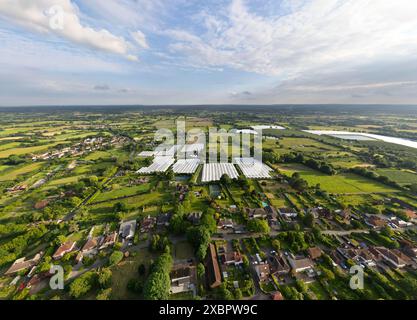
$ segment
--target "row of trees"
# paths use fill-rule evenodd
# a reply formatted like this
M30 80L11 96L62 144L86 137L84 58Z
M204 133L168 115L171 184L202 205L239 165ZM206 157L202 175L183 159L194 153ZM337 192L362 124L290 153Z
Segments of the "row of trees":
M165 252L164 254L160 255L150 268L150 273L145 283L143 290L143 294L145 299L152 300L164 300L168 299L170 292L170 278L169 274L172 267L172 258L170 252Z

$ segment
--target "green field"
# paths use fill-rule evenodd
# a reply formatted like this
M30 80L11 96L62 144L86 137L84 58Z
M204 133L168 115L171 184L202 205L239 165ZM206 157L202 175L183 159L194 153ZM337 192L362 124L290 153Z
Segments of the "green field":
M38 170L42 167L42 163L31 163L33 164L25 165L23 166L13 170L8 170L2 174L0 176L0 181L10 181L15 180L18 176L22 175Z
M22 155L39 152L41 151L45 151L54 146L58 144L58 142L55 143L38 146L21 148L14 148L1 151L0 152L0 158L6 158L10 156L11 155Z
M125 187L101 193L95 200L95 202L107 201L108 200L119 198L127 196L131 196L137 194L141 194L141 193L149 191L151 186L150 184L141 184L143 185L139 185L130 187Z
M417 174L409 171L394 169L377 169L376 171L379 175L388 177L391 180L396 182L401 185L404 185L413 183L417 183Z
M343 173L332 176L328 175L299 164L290 164L286 165L282 165L278 167L281 172L290 177L295 172L300 173L301 177L307 181L311 187L320 184L322 189L330 193L337 193L342 194L351 193L355 194L362 193L376 193L395 192L397 190L379 183L351 173Z

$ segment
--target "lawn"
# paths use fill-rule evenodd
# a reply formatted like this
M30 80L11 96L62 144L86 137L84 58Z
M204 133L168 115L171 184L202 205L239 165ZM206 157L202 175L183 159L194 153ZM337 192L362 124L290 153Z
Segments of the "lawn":
M137 252L135 257L130 257L124 260L118 265L112 267L112 298L117 300L132 299L139 299L138 295L134 294L127 290L127 284L130 279L139 279L138 270L139 264L144 264L148 273L149 271L150 263L154 257L146 249L142 249L138 252Z
M10 181L15 180L18 176L30 173L40 169L42 167L42 163L30 163L32 164L25 165L18 168L10 171L8 170L1 175L0 176L0 181Z
M194 258L194 251L191 245L188 241L182 241L173 245L172 253L174 260L186 260Z
M105 192L101 193L95 200L95 202L105 201L118 198L140 194L146 192L150 190L151 185L148 183L130 187L125 187L118 189L112 190Z
M295 172L300 173L301 177L307 181L311 187L320 184L322 189L330 193L348 194L349 193L355 194L366 193L375 193L396 192L397 190L366 178L350 173L343 173L332 176L328 175L299 164L287 164L279 166L279 170L286 175L290 176Z

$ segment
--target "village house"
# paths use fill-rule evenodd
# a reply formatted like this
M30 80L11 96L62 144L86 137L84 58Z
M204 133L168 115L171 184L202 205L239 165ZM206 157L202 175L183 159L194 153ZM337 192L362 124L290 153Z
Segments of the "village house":
M270 292L270 296L271 300L278 301L284 300L284 298L281 292L280 291L276 291L271 293Z
M270 272L270 268L268 263L262 263L258 264L253 264L253 267L256 273L259 282L265 282L269 280Z
M75 248L76 242L72 241L68 241L64 243L60 245L60 246L53 255L52 257L54 260L58 260L62 258L65 254L69 253L75 250Z
M100 250L105 249L109 247L114 245L117 239L117 232L115 232L108 234L103 237L99 248Z
M173 294L191 291L193 291L194 294L196 290L195 286L196 282L196 271L194 266L186 265L175 265L170 273L171 285L170 291L172 295Z
M286 218L288 219L297 217L298 214L296 210L292 208L286 207L281 207L283 208L279 208L278 211L281 216Z
M210 288L215 288L220 286L222 282L221 278L221 274L220 267L218 263L218 259L216 249L214 245L215 244L210 243L209 246L206 261L206 271L207 278Z
M218 253L219 259L224 266L233 265L237 266L244 263L243 262L242 256L239 252L232 250L232 249L230 245L223 245L225 246L220 246L218 249Z
M405 267L406 265L405 261L403 260L392 251L386 248L382 247L373 247L375 248L370 248L370 250L374 255L382 257L382 259L386 262L391 266L398 269L401 268Z
M371 215L373 216L368 217L365 221L366 224L375 229L384 227L387 223L387 221L386 220L379 217L375 215Z
M320 258L323 252L322 251L319 247L312 247L307 249L308 256L313 260Z
M309 258L307 258L299 256L295 256L291 253L288 258L288 261L294 272L297 273L305 271L308 271L313 269L314 265L313 261Z
M89 238L82 248L78 254L76 258L76 262L78 263L82 261L82 260L85 256L90 257L98 253L97 247L100 239L96 238Z
M260 218L267 218L267 213L264 208L245 208L245 212L247 213L249 219Z
M218 229L224 229L222 230L229 229L233 229L234 227L233 220L231 219L220 219L217 226Z
M401 240L399 241L402 247L403 252L412 259L417 260L417 246L415 245L411 242L407 240Z
M279 276L284 275L289 273L291 269L285 256L280 253L277 253L273 258L271 265L271 273L275 276Z
M43 253L41 252L34 256L34 258L28 260L24 257L16 260L12 265L5 273L5 275L11 275L21 271L24 270L31 268L37 265L39 262Z
M136 220L132 220L130 221L129 221L121 223L119 230L119 237L125 240L128 240L133 239L136 231L137 224Z
M408 219L413 222L417 222L417 215L415 211L408 209L406 210L404 211L406 212L404 212Z

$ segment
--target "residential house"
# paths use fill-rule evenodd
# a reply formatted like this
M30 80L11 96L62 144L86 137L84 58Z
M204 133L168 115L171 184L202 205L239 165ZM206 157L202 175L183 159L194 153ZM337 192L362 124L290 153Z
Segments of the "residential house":
M217 226L220 229L224 229L222 230L229 229L233 229L234 227L233 220L231 219L220 219Z
M407 240L401 240L399 241L402 247L403 252L408 256L413 259L417 260L417 246L415 245L411 242Z
M237 251L233 250L233 249L229 242L227 245L221 246L218 249L218 254L220 262L224 265L233 265L237 266L243 263L242 255Z
M218 259L216 249L214 244L210 243L209 245L208 252L206 260L206 271L208 283L210 287L212 289L217 287L221 285L222 281L221 278L221 274L220 267L218 263Z
M315 260L322 256L322 250L318 247L307 248L308 256L313 260Z
M333 216L330 210L326 208L322 207L315 207L317 208L313 208L311 211L314 217L327 219L329 220L333 218Z
M101 250L109 247L114 245L117 239L117 232L113 232L113 233L108 234L103 237L101 243L100 241L100 245L99 249Z
M196 274L195 267L188 265L178 265L173 267L172 271L170 272L171 286L170 292L173 294L191 291L195 292Z
M39 263L40 260L43 253L41 252L37 254L36 254L34 258L28 260L24 257L16 260L12 265L5 273L5 275L11 275L21 271L24 270L31 268Z
M279 208L278 211L280 215L286 218L293 218L297 217L298 214L296 210L292 208L286 207L282 207L284 208Z
M119 230L119 235L121 239L128 240L133 239L136 231L137 225L137 224L136 220L133 220L129 221L121 223Z
M410 221L417 222L417 215L415 211L408 209L406 211L405 209L405 214Z
M245 212L247 213L249 219L260 218L267 218L267 213L264 208L245 208Z
M295 273L311 270L313 269L314 265L313 261L309 258L307 258L299 256L295 256L291 254L288 258L289 263Z
M258 264L253 264L253 267L257 275L259 283L260 282L265 282L269 280L270 272L270 267L268 263L260 263Z
M72 241L68 241L64 243L60 245L60 246L53 255L52 257L54 260L58 260L62 258L65 254L69 253L75 250L75 248L76 242Z
M387 221L386 220L379 217L375 215L373 215L369 217L365 220L365 223L375 229L384 227L387 223Z
M402 268L406 266L406 262L401 258L397 255L396 256L395 252L389 249L382 247L375 247L374 250L378 252L382 259L390 265L395 268Z
M88 256L92 256L96 254L97 254L98 250L97 251L98 244L100 239L96 238L89 238L80 251L76 258L76 260L78 263L82 261L83 257Z
M285 256L280 253L277 253L273 258L271 265L271 273L276 276L277 275L284 275L289 273L291 269Z
M280 291L277 291L270 293L271 300L279 301L284 300L284 298L281 292Z

